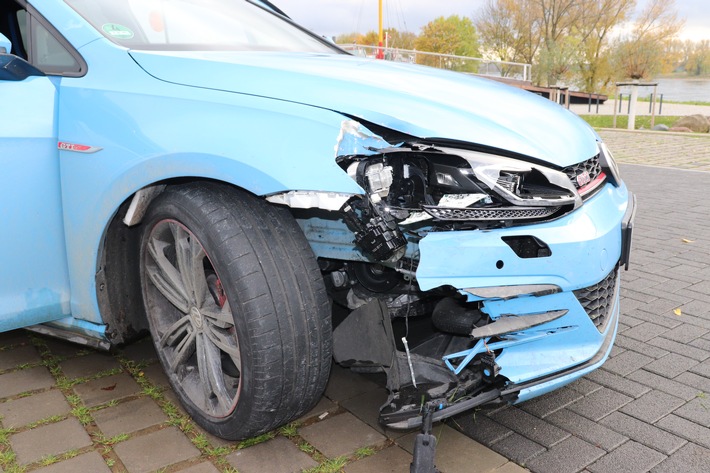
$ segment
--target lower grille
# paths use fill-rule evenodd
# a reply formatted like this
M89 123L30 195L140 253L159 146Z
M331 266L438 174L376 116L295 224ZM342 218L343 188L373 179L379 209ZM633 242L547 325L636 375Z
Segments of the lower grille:
M445 207L423 206L424 210L434 217L441 220L460 221L488 221L511 220L543 218L555 214L561 207L514 207L492 208L451 208Z
M611 314L613 308L618 271L615 269L600 282L592 286L574 291L576 297L592 321L601 333L606 328L606 322Z

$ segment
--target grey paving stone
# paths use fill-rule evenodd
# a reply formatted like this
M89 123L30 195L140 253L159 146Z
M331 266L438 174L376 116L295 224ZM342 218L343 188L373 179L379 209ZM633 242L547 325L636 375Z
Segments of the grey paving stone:
M0 351L0 371L15 368L21 365L40 362L41 358L33 345L24 345L26 346L21 346L10 349Z
M671 329L680 325L684 322L670 316L675 308L683 303L665 301L654 297L653 300L646 303L642 303L635 309L628 312L636 318L644 320Z
M654 423L658 420L684 404L684 400L657 390L652 390L641 397L627 404L620 409L622 412L645 422Z
M264 472L277 473L296 473L302 470L315 467L319 464L301 450L292 442L282 437L276 437L266 442L244 449L237 450L226 457L227 461L241 473L260 473Z
M527 462L525 466L535 473L548 473L552 472L559 473L575 473L592 463L605 454L605 451L595 446L576 437L569 437L552 448Z
M645 342L668 331L668 328L649 322L644 322L623 332L625 336L640 341ZM622 322L626 322L625 318Z
M698 375L690 372L686 372L676 377L675 380L686 385L697 388L698 392L703 392L710 393L710 378Z
M703 396L694 399L674 411L674 414L689 420L706 427L710 427L710 398Z
M212 464L206 461L195 465L191 466L185 469L178 470L181 473L220 473L220 471Z
M689 369L689 371L693 372L699 375L710 378L710 360L706 360L706 361L696 365Z
M82 377L87 377L95 375L101 372L112 370L120 368L120 365L116 359L109 355L104 353L90 353L92 354L74 358L61 362L60 366L64 374L70 379Z
M350 413L345 413L330 417L322 421L300 429L299 433L304 439L325 455L330 458L353 453L359 448L378 444L384 441L385 437Z
M99 453L95 451L92 451L78 456L34 471L34 473L76 473L80 472L93 473L111 473L111 469L107 465Z
M133 473L147 473L200 455L199 450L174 426L145 435L135 436L124 442L117 444L114 448L115 452L129 471Z
M142 392L141 388L130 375L124 373L114 375L90 381L86 383L74 386L74 392L80 397L87 407L99 405L114 399L118 399Z
M504 426L485 415L469 412L465 412L453 418L454 424L468 436L481 443L489 445L506 437L513 434L513 430Z
M510 460L520 464L525 464L528 460L548 449L516 433L514 433L495 443L490 446L493 450Z
M34 422L54 416L66 414L72 410L62 393L56 390L51 390L42 393L38 393L31 396L8 401L4 403L0 404L0 416L4 427L21 427Z
M569 388L574 390L584 395L587 395L601 388L602 386L596 383L585 377L586 378L581 378L568 385Z
M535 416L543 418L550 414L555 412L576 401L583 397L582 393L566 387L557 390L518 405L518 407Z
M0 398L9 397L26 392L51 387L54 383L54 379L49 372L43 365L38 367L7 373L0 376Z
M340 404L347 410L374 429L381 433L385 433L385 429L378 423L379 413L379 407L383 405L387 399L387 391L383 387L378 389L361 394L357 396L341 402Z
M607 388L603 388L568 406L568 409L593 421L597 421L620 408L632 400L633 398Z
M640 443L645 445L667 455L671 454L688 442L683 439L650 424L639 420L619 412L615 412L600 421L601 424Z
M610 472L619 473L643 473L648 471L662 461L666 459L666 456L641 444L631 441L629 441L609 454L600 459L586 468L593 473L606 473Z
M73 357L79 354L89 352L95 352L97 351L81 345L58 339L45 337L41 337L42 342L44 343L51 354L61 357Z
M529 470L518 465L512 462L509 462L504 465L492 471L491 473L525 473L529 472ZM465 473L470 473L469 471Z
M10 444L17 457L18 464L24 465L38 461L44 457L51 455L57 455L72 450L92 445L90 438L77 419L70 418L63 421L43 426L10 436Z
M710 358L710 352L690 345L687 343L683 343L661 337L658 337L648 341L649 344L668 350L672 352L692 359L698 361L703 361Z
M110 438L123 433L132 433L145 428L167 421L167 417L156 403L151 398L140 398L93 412L93 417L97 425L105 435Z
M613 345L609 355L610 359L611 358L615 357L626 351L626 349L622 348L617 345ZM619 327L619 333L624 332L625 332L626 328L622 329L622 324L620 324Z
M330 378L324 395L333 401L338 402L351 398L363 393L379 389L378 385L368 380L356 373L351 372L349 369L345 369L333 364L330 375Z
M168 379L160 363L154 363L142 369L141 371L146 378L154 385L161 388L169 388L170 386Z
M689 341L689 345L693 347L698 348L706 352L710 352L710 342L707 338L703 337L704 338L699 338L690 342Z
M669 330L663 334L663 338L669 339L677 342L686 344L710 332L710 330L705 329L693 326L689 324L683 324L673 329Z
M687 444L677 452L655 467L651 473L683 472L681 473L707 473L710 469L710 450L694 444Z
M611 451L626 441L628 438L610 429L577 414L567 409L563 409L550 415L545 419L559 427L588 442L607 451Z
M325 413L336 410L338 406L327 398L322 397L314 408L303 416L302 418L298 419L299 423L305 421L314 417L320 416Z
M437 439L436 459L435 464L443 473L471 473L473 464L478 471L485 472L499 468L509 462L506 458L494 452L488 448L474 441L446 425L434 426L433 434ZM397 444L412 454L416 432L396 440Z
M153 341L149 336L125 347L122 351L123 356L128 359L135 362L145 362L154 363L158 361L158 357L154 347Z
M496 412L491 418L520 434L548 448L560 442L569 436L569 433L557 427L552 424L527 413L517 408L513 407Z
M628 378L634 381L641 383L645 385L675 396L687 401L695 398L698 393L698 390L685 384L658 375L654 373L649 372L642 369L630 374Z
M657 426L678 436L697 444L710 448L710 429L707 428L678 416L672 414L665 417L656 423Z
M656 347L650 346L648 344L626 337L623 335L617 335L615 341L615 345L617 345L632 351L639 353L655 358L659 358L668 354L668 351Z
M684 372L689 370L699 363L695 360L675 353L671 353L650 363L643 368L647 370L666 377L673 378Z
M400 473L408 471L412 458L411 454L407 452L399 446L394 445L376 453L375 455L359 460L346 466L344 470L347 473L370 473L374 472L383 473Z
M646 365L654 361L654 358L629 350L614 358L608 359L604 365L604 369L615 373L624 376L638 369L642 368Z
M650 389L648 386L632 381L626 377L623 377L602 368L591 373L586 376L601 385L632 397L637 398L648 392Z
M28 333L22 330L14 330L0 333L0 347L4 347L20 345L25 344L32 344L28 336Z

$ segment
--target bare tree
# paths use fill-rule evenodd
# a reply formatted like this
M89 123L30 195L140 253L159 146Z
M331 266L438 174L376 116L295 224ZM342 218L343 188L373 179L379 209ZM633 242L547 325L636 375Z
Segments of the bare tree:
M651 0L640 13L636 19L631 33L619 39L614 45L614 64L621 78L642 79L651 77L655 74L670 68L672 64L672 58L667 54L668 50L666 46L682 28L684 22L678 18L675 8L675 0Z
M585 0L582 5L581 17L576 27L580 39L577 60L577 65L580 77L579 84L584 90L592 92L607 84L613 75L608 54L609 37L612 30L625 21L633 11L636 5L636 0Z
M475 24L484 47L484 52L489 58L501 61L532 63L536 57L541 41L540 15L537 0L487 0L483 7L477 12ZM509 71L504 69L502 74L506 76Z

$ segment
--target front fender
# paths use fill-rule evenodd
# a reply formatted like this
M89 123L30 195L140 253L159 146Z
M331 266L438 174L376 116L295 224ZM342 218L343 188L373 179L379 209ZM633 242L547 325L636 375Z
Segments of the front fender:
M73 316L101 324L94 279L98 268L99 253L106 228L120 205L140 188L162 180L180 177L208 178L230 183L260 196L293 189L349 193L362 193L361 189L335 162L336 149L344 117L336 112L278 100L170 84L148 76L131 61L126 52L111 49L104 54L116 54L115 61L125 61L126 75L132 75L131 90L123 90L120 83L110 77L102 77L101 72L78 79L63 80L60 100L59 141L87 145L101 149L90 155L67 150L60 151L63 200L69 270L72 290L71 308Z

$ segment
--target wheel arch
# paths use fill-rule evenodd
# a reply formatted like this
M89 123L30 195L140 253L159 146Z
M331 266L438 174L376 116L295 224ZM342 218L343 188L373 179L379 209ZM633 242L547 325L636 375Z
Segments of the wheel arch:
M141 232L143 231L142 216L131 226L123 222L131 204L140 190L157 186L159 191L152 195L146 203L145 208L149 206L150 202L165 189L175 185L199 182L218 182L226 184L235 189L248 190L227 181L194 176L167 179L142 187L122 201L106 225L98 250L95 282L96 298L101 318L106 327L105 335L112 344L123 344L134 340L146 334L148 329L144 308L142 302L139 275L139 249Z

